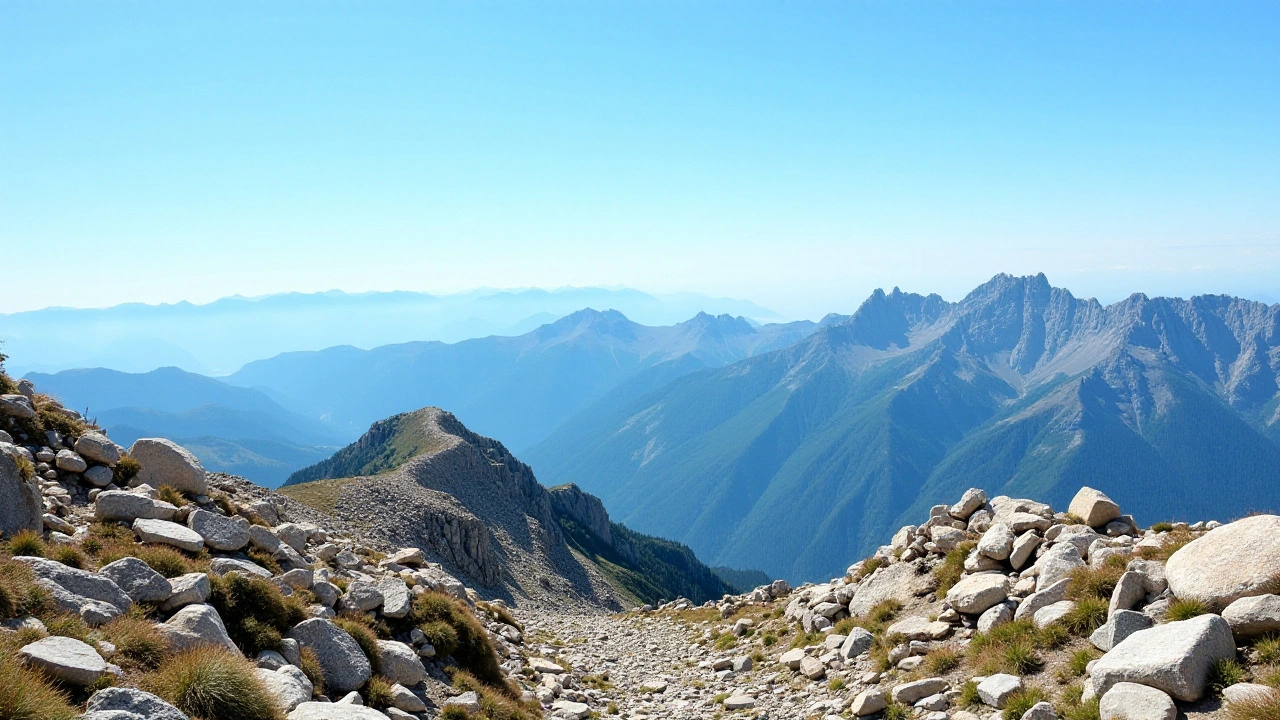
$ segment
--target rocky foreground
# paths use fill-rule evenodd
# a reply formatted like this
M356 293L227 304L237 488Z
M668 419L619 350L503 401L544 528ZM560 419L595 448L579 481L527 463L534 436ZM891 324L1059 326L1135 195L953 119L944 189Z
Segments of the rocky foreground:
M234 478L207 474L192 455L165 440L142 440L128 450L28 386L0 398L0 600L0 720L28 718L294 720L393 718L703 718L715 716L953 720L1156 720L1224 714L1236 720L1280 717L1280 582L1280 516L1258 515L1228 523L1162 524L1143 530L1103 493L1083 487L1064 513L1041 503L970 490L952 506L940 505L837 580L793 588L781 581L696 607L685 599L617 614L489 602L417 548L390 546L345 524L327 528L291 514L287 500Z

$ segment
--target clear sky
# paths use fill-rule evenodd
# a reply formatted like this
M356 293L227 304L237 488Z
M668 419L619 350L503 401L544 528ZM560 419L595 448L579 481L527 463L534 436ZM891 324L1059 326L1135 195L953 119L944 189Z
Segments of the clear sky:
M1110 301L1137 290L1155 294L1234 293L1280 301L1280 3L1223 1L725 2L175 1L5 1L0 14L0 312L48 306L192 300L283 291L401 289L443 292L475 287L624 285L657 292L688 290L755 300L795 318L852 309L876 286L940 292L951 300L997 272L1046 272L1054 283Z

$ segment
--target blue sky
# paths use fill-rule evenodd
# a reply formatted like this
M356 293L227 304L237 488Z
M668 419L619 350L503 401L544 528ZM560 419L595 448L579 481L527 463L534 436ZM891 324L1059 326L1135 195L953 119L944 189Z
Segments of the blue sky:
M952 299L997 272L1038 272L1082 295L1233 293L1280 301L1280 8L1275 2L286 2L6 2L0 19L0 242L7 258L0 312L58 304L95 306L287 291L405 289L445 292L477 287L624 285L657 292L688 290L751 299L796 318L852 309L876 286L939 292Z

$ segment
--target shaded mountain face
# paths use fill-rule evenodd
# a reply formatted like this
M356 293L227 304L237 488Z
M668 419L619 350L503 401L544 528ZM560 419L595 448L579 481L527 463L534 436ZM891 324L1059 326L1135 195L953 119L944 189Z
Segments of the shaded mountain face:
M313 418L321 418L350 440L379 419L427 405L446 406L477 432L500 438L517 452L545 438L559 424L620 385L649 371L652 383L661 384L692 370L718 366L791 344L808 336L820 325L810 322L755 326L740 317L702 315L673 326L652 327L634 323L617 311L583 310L517 337L488 337L455 343L417 342L362 350L344 346L316 352L288 353L248 365L226 380L235 385L260 389L289 407Z
M718 368L703 369L595 402L526 454L546 483L575 483L600 497L620 520L635 528L685 542L713 565L758 568L773 576L805 581L840 574L848 558L867 554L897 526L972 486L1058 504L1083 483L1102 489L1145 522L1209 515L1225 520L1252 510L1280 507L1280 307L1215 295L1182 300L1136 296L1107 307L1051 286L1043 275L1020 278L1000 275L957 303L898 291L874 293L851 318L828 326L792 346Z
M687 547L634 533L612 522L598 499L571 487L548 490L538 483L532 471L497 441L471 432L452 414L430 406L375 423L366 434L325 461L297 472L280 491L316 509L363 525L393 543L421 547L451 570L511 600L561 604L574 597L596 606L618 607L684 595L704 601L731 591Z
M279 486L293 471L328 457L341 442L338 435L322 422L291 412L257 390L230 386L218 380L168 367L145 373L133 374L98 368L66 371L51 375L32 373L25 376L45 391L96 419L115 442L128 446L140 437L164 437L180 443L196 454L208 470L245 476L266 487Z

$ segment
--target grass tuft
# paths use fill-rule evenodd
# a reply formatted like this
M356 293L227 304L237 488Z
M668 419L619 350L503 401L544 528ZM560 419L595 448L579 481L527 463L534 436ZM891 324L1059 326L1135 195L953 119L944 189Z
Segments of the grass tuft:
M931 674L937 676L946 674L959 667L963 660L963 656L955 649L947 647L942 647L933 650L925 656L924 666Z
M940 600L944 598L946 594L962 577L964 570L964 564L970 553L977 544L971 541L961 542L956 548L947 553L943 563L934 568L933 576L937 584L935 592L935 597Z
M1075 606L1058 622L1074 635L1086 637L1106 622L1108 614L1108 602L1098 597L1087 597L1076 601Z
M223 648L206 646L181 653L165 664L156 672L143 678L142 684L190 716L220 720L282 720L272 698L256 677L253 664L246 659Z
M309 647L303 647L300 651L300 668L313 685L313 697L323 696L325 688L324 683L323 670L315 651Z
M365 655L375 673L380 671L379 662L380 655L377 644L377 636L369 627L351 616L341 616L333 620L334 624L349 634Z
M168 646L166 640L155 628L154 624L148 620L130 615L123 615L116 618L100 629L106 639L116 646L117 654L113 660L125 668L149 671L159 667L168 654Z
M246 655L253 656L264 650L279 650L282 634L307 618L305 605L296 597L285 597L277 586L263 578L243 576L237 572L221 576L210 576L211 591L209 602L219 613L231 638Z
M1112 555L1100 566L1096 568L1086 566L1077 568L1070 573L1066 598L1077 601L1095 598L1109 600L1121 576L1126 570L1128 558L1120 555Z
M0 652L0 718L7 720L74 720L80 712L71 706L67 697L54 686L43 674L23 666L14 655L8 652Z
M1006 720L1020 720L1025 713L1034 705L1049 699L1045 692L1039 688L1031 686L1018 691L1011 695L1007 700L1002 716Z
M1166 612L1165 618L1169 621L1178 621L1187 620L1208 613L1209 609L1203 602L1193 599L1179 599L1172 602Z
M30 530L22 530L14 535L9 541L7 548L9 554L13 556L45 557L47 548L40 533Z
M1208 685L1215 695L1220 695L1223 689L1232 685L1245 681L1248 677L1248 671L1234 658L1220 658L1212 664L1208 677Z

